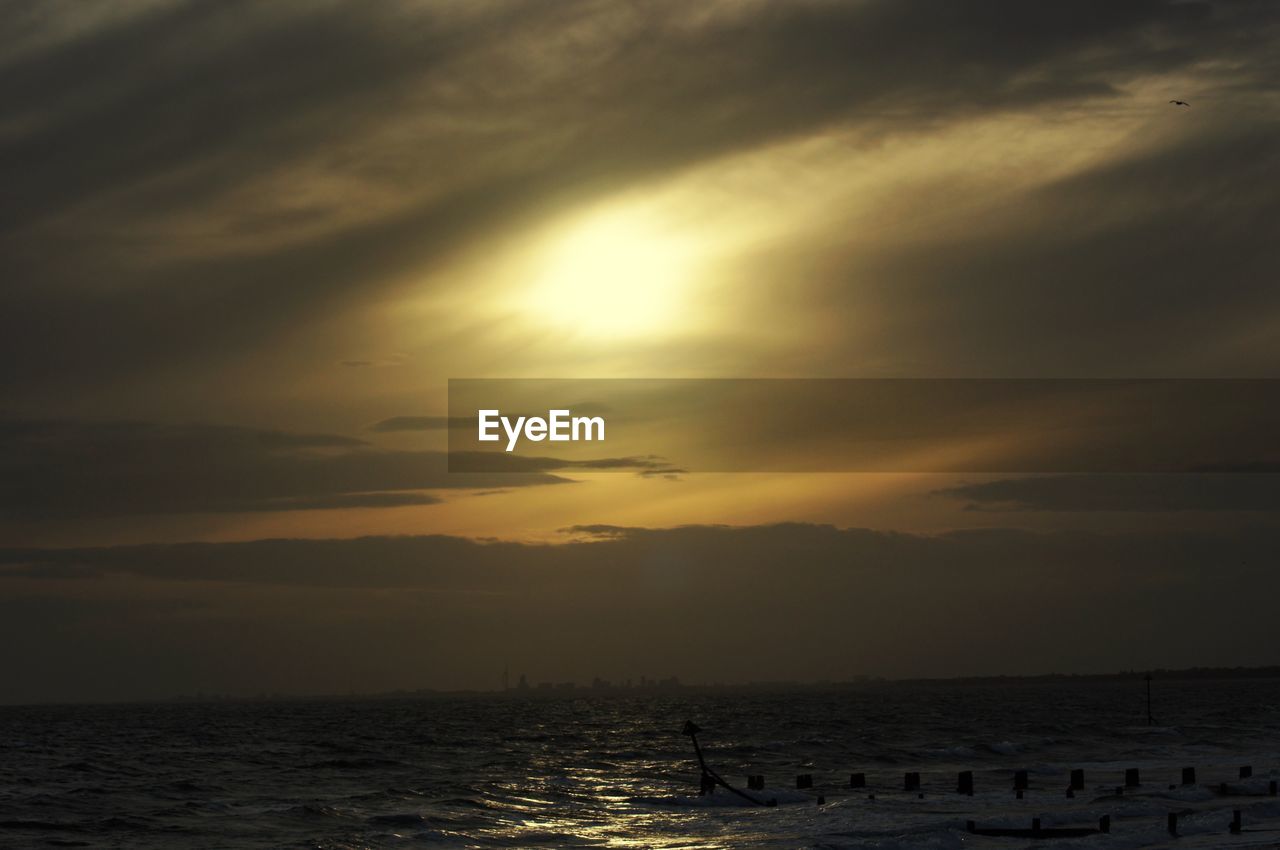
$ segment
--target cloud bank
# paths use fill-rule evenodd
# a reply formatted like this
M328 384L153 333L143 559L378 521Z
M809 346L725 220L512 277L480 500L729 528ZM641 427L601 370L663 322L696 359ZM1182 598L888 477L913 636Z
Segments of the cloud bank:
M896 676L1133 669L1174 665L1266 663L1273 643L1271 601L1280 590L1271 557L1280 541L1274 526L1243 531L1228 539L1192 533L1082 535L995 530L926 536L798 524L747 527L593 528L583 542L535 545L435 536L0 551L0 645L9 646L7 700L165 695L178 691L345 691L425 687L494 687L505 663L537 680L677 674L687 681L845 678L863 673ZM55 632L40 628L52 618L61 625Z

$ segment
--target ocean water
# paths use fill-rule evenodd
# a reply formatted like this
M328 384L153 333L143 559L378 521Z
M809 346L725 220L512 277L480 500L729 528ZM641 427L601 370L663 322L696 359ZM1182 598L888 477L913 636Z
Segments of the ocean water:
M1280 680L1156 681L1154 726L1147 726L1141 681L983 684L880 684L828 690L523 698L502 696L26 707L0 707L0 846L135 848L651 847L862 848L1280 846L1280 801L1267 795L1268 780L1280 776ZM763 774L777 808L753 807L722 791L700 798L691 742L679 733L686 719L695 719L709 764L737 786L749 774ZM1093 825L1102 813L1114 818L1111 835L1069 839L992 839L967 833L967 819L982 826ZM1116 797L1125 767L1139 767L1144 785ZM1013 770L1028 769L1032 788L1018 801L1011 791ZM955 793L958 770L974 770L976 791L972 798ZM1066 798L1069 769L1084 768L1087 790ZM1169 788L1186 765L1196 766L1198 786ZM902 790L905 771L921 772L923 796ZM1247 832L1227 835L1231 810L1241 809ZM1177 840L1167 834L1166 814L1183 812ZM848 789L850 772L865 772L869 788ZM795 775L813 774L814 789L797 793ZM1238 781L1238 766L1252 765L1254 778Z

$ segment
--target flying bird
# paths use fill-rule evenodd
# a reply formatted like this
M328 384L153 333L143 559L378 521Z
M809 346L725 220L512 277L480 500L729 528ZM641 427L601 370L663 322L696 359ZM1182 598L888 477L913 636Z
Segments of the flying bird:
M1188 102L1180 100L1170 100L1169 103L1179 106L1184 106L1189 107L1190 105Z

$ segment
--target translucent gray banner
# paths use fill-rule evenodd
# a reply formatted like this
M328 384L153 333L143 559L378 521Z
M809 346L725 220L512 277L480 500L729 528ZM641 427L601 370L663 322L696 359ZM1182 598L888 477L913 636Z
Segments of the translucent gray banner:
M1280 472L1280 381L1267 379L697 379L454 379L449 382L449 467L451 472L639 471L647 475L686 472L1171 473L1206 472Z

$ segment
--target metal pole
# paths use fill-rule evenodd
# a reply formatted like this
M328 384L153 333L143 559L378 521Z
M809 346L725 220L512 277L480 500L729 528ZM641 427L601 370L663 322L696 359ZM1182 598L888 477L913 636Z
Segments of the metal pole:
M695 735L702 730L691 721L687 721L682 733L691 738L703 777L708 777L732 793L758 806L766 805L763 801L759 800L732 786L717 773L706 765L700 746Z

